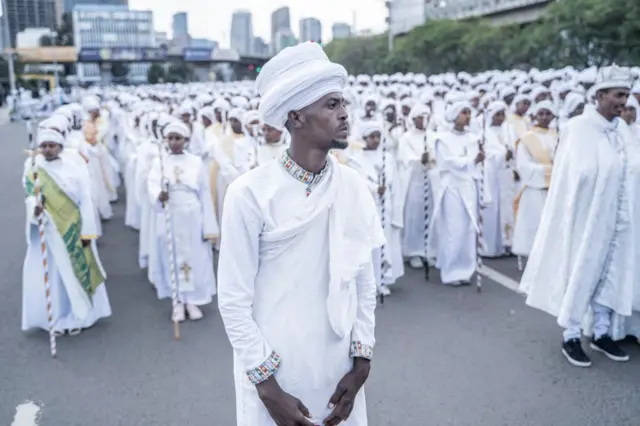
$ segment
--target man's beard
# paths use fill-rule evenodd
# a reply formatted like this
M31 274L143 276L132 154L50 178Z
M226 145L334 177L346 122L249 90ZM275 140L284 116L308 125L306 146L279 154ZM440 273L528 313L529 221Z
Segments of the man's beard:
M347 148L348 146L348 142L343 140L332 140L330 147L330 149L336 149L343 150Z

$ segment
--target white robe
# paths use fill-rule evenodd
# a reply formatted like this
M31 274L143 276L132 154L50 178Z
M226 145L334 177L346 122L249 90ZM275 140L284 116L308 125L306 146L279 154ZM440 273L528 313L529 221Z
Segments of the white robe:
M438 134L435 147L437 167L440 173L440 189L430 227L429 238L429 253L436 253L436 266L440 271L442 283L449 284L460 281L469 281L476 269L476 240L478 229L477 221L478 217L478 182L481 177L478 166L474 163L478 152L478 136L471 133L457 134L450 131ZM485 190L485 202L490 200L490 192Z
M309 409L316 424L320 424L331 412L327 404L339 381L353 367L349 349L353 341L374 347L376 289L371 262L371 250L384 242L373 199L358 175L330 158L332 168L307 198L306 185L295 179L276 161L265 164L240 177L229 187L222 224L222 233L235 237L223 239L220 255L219 280L219 308L234 351L234 371L238 426L275 426L246 373L260 366L276 351L283 363L274 375L282 389L300 399ZM367 426L364 388L357 395L351 415L343 426Z
M215 275L213 269L213 253L210 240L219 237L219 229L212 202L207 172L201 159L193 154L185 153L180 155L169 155L163 159L162 166L159 158L154 161L148 177L148 189L149 203L154 206L152 217L156 224L151 250L157 250L158 265L153 281L156 287L158 298L162 299L171 297L171 286L170 261L167 242L168 235L165 211L158 197L165 188L163 182L169 181L169 201L166 208L171 209L171 232L173 240L175 259L174 277L178 288L179 300L183 303L195 305L204 305L210 303L216 291Z
M140 207L140 224L138 261L140 269L149 267L151 262L149 247L155 233L155 225L156 221L152 219L152 208L153 204L149 202L147 179L152 165L155 159L159 157L161 148L160 142L153 139L149 139L141 144L138 148L136 157L135 184L136 197ZM149 271L149 279L153 285L152 276L152 271Z
M512 250L514 254L522 256L529 256L540 221L548 191L547 175L552 165L540 164L528 150L524 142L520 142L515 150L517 174L520 176L521 196L515 221ZM523 139L534 136L545 149L551 161L554 157L557 143L557 133L553 131L547 131L536 127L526 134Z
M111 309L105 285L101 284L96 290L92 298L84 291L74 273L72 263L61 235L45 209L43 216L47 249L48 271L55 331L61 331L78 328L88 328L100 319L111 316ZM35 196L25 197L26 215L26 231L27 249L23 270L22 327L24 331L35 328L48 330L48 318L46 304L42 256L37 219L34 215L36 203ZM79 208L82 221L81 233L83 237L96 239L94 212L90 194L89 182L83 178L81 170L73 163L63 158L47 163L41 155L35 158L39 167L43 168ZM102 273L106 277L99 260L95 243L92 241L92 249ZM31 169L31 158L25 162L23 181Z
M634 273L637 261L631 224L630 205L636 185L631 184L627 151L630 141L623 132L615 129L617 119L612 124L592 108L582 115L571 120L557 153L553 177L539 227L520 286L521 291L527 294L527 304L555 316L559 325L565 328L583 321L593 301L624 317L632 314L634 281L637 277Z
M375 200L381 217L387 243L380 249L375 249L372 254L373 258L374 269L379 285L392 285L405 274L402 250L402 237L403 219L402 196L396 187L399 183L395 159L389 152L385 152L385 166L384 170L386 190L382 198L378 193L378 189L381 184L381 178L383 159L382 146L375 150L354 150L347 160L347 165L357 171L365 180L368 188ZM382 203L384 199L384 216L382 216ZM383 263L386 264L386 270L381 269Z
M421 257L426 258L425 229L425 208L424 194L425 188L425 167L422 163L422 156L425 150L425 136L429 155L429 168L427 177L429 184L429 219L433 216L436 196L437 174L434 149L436 133L420 131L416 129L412 129L403 135L399 143L398 154L399 196L404 197L403 253L404 257Z
M492 203L486 203L486 198L482 211L483 223L482 256L497 257L505 254L505 247L510 245L513 222L513 173L506 160L507 148L504 138L503 126L499 127L488 127L485 133L485 144L484 149L486 156L484 164L485 170L486 187L490 192Z

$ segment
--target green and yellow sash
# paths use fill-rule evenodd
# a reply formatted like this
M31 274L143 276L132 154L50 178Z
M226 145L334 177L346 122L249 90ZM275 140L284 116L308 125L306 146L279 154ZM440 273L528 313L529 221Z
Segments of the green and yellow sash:
M74 273L85 292L92 298L98 286L103 283L105 279L90 246L84 247L81 238L82 220L79 208L68 196L43 168L38 168L38 174L41 194L45 197L45 208L63 240L70 258ZM27 196L35 196L33 171L26 176L25 188Z

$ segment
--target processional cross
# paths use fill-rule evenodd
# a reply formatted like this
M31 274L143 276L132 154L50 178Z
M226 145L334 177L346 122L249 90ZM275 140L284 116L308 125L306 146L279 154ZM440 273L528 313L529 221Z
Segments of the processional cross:
M174 171L174 173L177 185L178 184L182 183L181 182L180 176L184 173L178 166L175 166Z
M185 263L184 262L180 269L184 274L185 276L186 281L189 282L190 271L193 269L187 264Z

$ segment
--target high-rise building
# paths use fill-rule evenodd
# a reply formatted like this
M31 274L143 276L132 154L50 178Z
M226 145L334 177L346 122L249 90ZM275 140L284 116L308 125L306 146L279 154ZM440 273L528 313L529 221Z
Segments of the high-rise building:
M73 14L74 38L76 49L80 52L86 48L121 48L125 49L138 48L151 48L156 47L155 35L153 23L153 12L132 10L125 6L91 5L82 5L75 8ZM85 82L96 82L101 81L101 71L97 63L84 63L77 66L79 80ZM143 83L147 81L147 74L150 63L130 63L127 77L130 81Z
M62 13L68 13L72 12L77 5L121 5L128 6L128 0L58 0L63 4Z
M336 23L332 25L332 38L334 39L338 39L347 38L351 36L351 27L349 24L343 23Z
M322 27L321 23L318 19L314 18L306 18L300 20L300 42L311 41L321 43L322 41Z
M193 48L202 49L208 49L217 50L219 46L218 42L213 40L201 38L192 38L189 47Z
M262 58L266 58L270 56L270 46L265 40L260 37L254 37L253 46L252 56Z
M291 31L290 16L290 12L288 7L281 7L273 12L271 16L271 41L272 53L277 53L276 49L277 39L277 34L279 30L284 29Z
M188 24L188 16L186 12L180 12L173 15L173 24L172 22L173 38L175 39L179 37L185 36L189 37Z
M16 34L28 28L43 28L56 29L56 7L55 0L6 0L6 6L7 10L3 12L7 14L10 38L10 46L16 47Z
M251 12L244 10L239 10L232 13L232 18L230 36L230 47L241 55L247 56L252 54L253 46L253 39L252 16Z
M282 28L276 32L276 36L274 53L276 54L282 50L287 47L295 46L298 42L295 36L291 30L286 28Z

